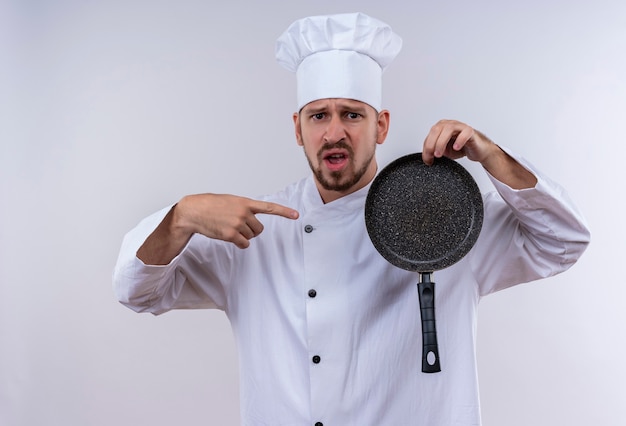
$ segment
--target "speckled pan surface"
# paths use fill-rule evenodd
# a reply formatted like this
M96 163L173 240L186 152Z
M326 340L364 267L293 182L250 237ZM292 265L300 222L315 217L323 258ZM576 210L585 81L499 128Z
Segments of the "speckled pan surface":
M432 166L424 165L420 152L400 157L381 170L370 187L365 206L365 218L367 230L374 246L384 258L394 265L403 269L418 272L430 272L448 267L458 261L469 252L479 236L483 219L483 206L481 193L471 174L456 161L446 158L437 159Z

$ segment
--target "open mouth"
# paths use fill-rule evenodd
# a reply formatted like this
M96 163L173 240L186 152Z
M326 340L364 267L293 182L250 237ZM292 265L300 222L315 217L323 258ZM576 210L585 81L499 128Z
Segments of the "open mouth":
M332 154L325 157L325 160L331 163L332 164L339 164L346 160L346 155L342 153L337 153L339 154Z
M349 157L348 153L344 151L332 150L324 154L323 159L325 163L329 170L333 171L337 171L343 168L347 164Z

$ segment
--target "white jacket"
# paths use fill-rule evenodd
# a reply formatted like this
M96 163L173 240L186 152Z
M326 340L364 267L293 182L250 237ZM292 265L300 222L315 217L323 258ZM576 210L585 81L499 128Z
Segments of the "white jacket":
M421 328L417 289L418 275L392 266L377 253L367 235L364 220L364 203L369 187L324 205L311 176L292 185L281 192L264 198L299 210L300 218L294 221L276 216L259 216L266 229L243 251L231 244L194 235L182 253L166 266L145 266L136 256L136 251L167 213L169 207L147 218L126 235L115 270L114 285L118 300L136 311L158 314L177 308L215 308L224 310L231 322L240 355L242 424L247 425L313 426L318 421L325 426L372 425L424 425L429 426L480 425L480 415L475 353L475 332L478 302L482 296L518 284L564 272L578 259L588 244L589 234L585 222L559 186L548 180L522 159L517 159L538 177L536 188L516 191L491 178L497 190L484 196L485 217L480 237L468 255L449 268L435 272L437 332L442 372L429 375L421 372ZM312 232L305 232L305 225L312 225Z

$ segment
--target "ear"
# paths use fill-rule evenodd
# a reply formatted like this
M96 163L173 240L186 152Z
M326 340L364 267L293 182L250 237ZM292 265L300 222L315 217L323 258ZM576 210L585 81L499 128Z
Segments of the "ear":
M383 110L378 114L377 129L377 144L383 144L387 136L389 130L390 118L390 114L388 110Z
M303 146L301 130L301 127L298 113L293 113L293 118L295 133L297 143L299 146Z

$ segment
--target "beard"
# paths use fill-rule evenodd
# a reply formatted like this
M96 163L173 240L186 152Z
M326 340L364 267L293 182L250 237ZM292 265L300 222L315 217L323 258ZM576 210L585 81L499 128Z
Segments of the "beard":
M360 181L367 171L375 156L375 147L362 164L354 164L354 151L348 144L343 141L334 143L328 143L323 145L321 149L317 152L317 168L312 162L310 157L305 153L308 163L316 179L325 190L331 191L344 192L356 185ZM329 175L324 174L322 168L324 151L335 148L347 150L350 162L344 170L338 171L331 171ZM377 137L374 137L374 148Z

